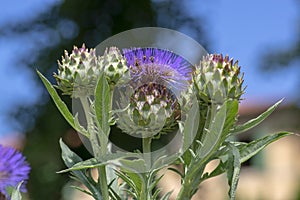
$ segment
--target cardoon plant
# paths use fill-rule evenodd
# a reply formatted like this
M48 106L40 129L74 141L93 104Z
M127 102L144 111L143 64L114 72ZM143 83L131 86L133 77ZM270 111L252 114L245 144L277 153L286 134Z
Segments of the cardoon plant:
M62 158L68 168L59 172L71 172L71 177L85 185L87 189L77 188L98 200L102 199L106 200L133 199L142 200L169 199L171 192L162 195L157 185L162 177L157 174L160 169L167 167L180 175L182 186L177 196L177 200L191 199L203 181L226 172L230 189L228 194L230 199L234 199L239 178L241 164L256 154L270 143L290 134L286 132L276 133L247 143L234 141L235 135L242 133L256 126L272 113L281 101L278 102L256 118L242 125L237 123L239 103L244 92L243 79L238 62L229 57L218 54L208 54L196 63L192 63L182 56L164 48L131 46L125 48L109 47L105 50L103 55L96 55L95 49L87 49L84 45L80 48L75 47L70 55L67 51L59 64L58 72L54 74L58 84L53 86L39 71L38 73L57 107L67 121L75 130L79 132L86 146L94 157L87 160L83 160L73 152L60 140L62 152ZM140 139L142 147L129 152L113 144L109 137L113 130L118 130L118 134L122 134ZM79 102L79 109L73 109L73 116L54 88L61 90L62 94L70 96L74 102ZM211 160L219 159L219 165L210 173L205 173L204 168ZM182 165L182 171L171 168L173 164ZM91 171L94 168L98 170L98 176L93 178ZM167 138L167 142L161 142Z

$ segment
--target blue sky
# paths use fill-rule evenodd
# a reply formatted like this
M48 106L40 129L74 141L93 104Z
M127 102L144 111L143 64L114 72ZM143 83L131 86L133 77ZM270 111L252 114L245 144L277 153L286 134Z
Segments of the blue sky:
M226 54L239 60L242 69L245 73L245 84L247 87L244 103L255 104L260 103L269 104L280 98L285 97L287 102L292 101L297 80L299 76L299 71L291 70L276 72L271 74L261 72L258 68L260 54L276 48L287 48L295 41L293 40L299 32L296 25L297 19L297 9L295 0L286 0L282 1L266 0L262 1L256 0L249 1L231 0L227 1L223 0L200 1L194 0L185 1L186 5L184 9L192 15L205 17L206 21L204 26L211 41L211 46L214 52ZM31 79L35 74L34 68L22 62L23 58L29 61L38 53L38 47L49 45L47 42L51 38L55 37L56 32L48 32L40 27L33 27L33 30L22 36L14 34L9 29L10 25L18 21L24 21L33 19L41 13L46 11L54 5L60 2L59 0L33 0L21 3L17 0L1 1L3 9L0 14L0 95L0 136L22 131L22 126L13 121L7 117L7 113L16 106L21 105L32 105L40 101L42 86Z
M298 27L299 22L297 16L299 13L295 0L286 0L282 1L266 0L261 1L259 0L245 1L233 0L225 1L217 0L207 1L206 6L197 6L197 1L191 2L189 8L195 13L208 13L204 15L209 21L208 27L210 31L210 38L212 38L212 45L215 52L226 54L239 60L242 69L245 73L245 85L247 85L244 104L255 104L259 103L268 104L284 97L286 102L293 101L294 95L296 90L295 86L300 76L300 71L294 70L297 67L296 64L292 70L281 71L270 73L264 73L260 71L258 67L261 54L273 50L282 48L285 49L291 46L299 33Z

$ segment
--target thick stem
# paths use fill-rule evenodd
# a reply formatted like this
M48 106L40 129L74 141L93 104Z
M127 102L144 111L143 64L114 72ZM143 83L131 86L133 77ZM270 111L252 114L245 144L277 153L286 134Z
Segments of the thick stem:
M102 166L98 168L98 172L99 176L98 181L100 185L101 195L102 193L102 199L108 200L110 199L109 196L107 180L106 173L106 166Z
M151 166L151 147L152 138L150 137L147 138L143 138L142 140L143 152L146 164L150 164L150 165L147 166Z
M146 169L148 170L149 169L150 171L152 162L151 159L151 146L152 138L150 137L147 138L143 138L142 141L143 151L146 167L150 167ZM146 200L150 199L148 188L148 182L149 174L150 173L146 172L142 174L144 181L142 185L140 196L140 200Z
M102 199L109 200L109 196L106 171L106 166L101 166L99 167L98 168L98 181L102 197ZM88 102L88 97L81 97L80 99L82 104L86 119L87 125L87 129L90 134L90 138L92 133L93 135L95 130L93 130L94 121L90 113L91 112L90 107L89 100ZM91 143L95 158L98 160L101 159L98 157L102 156L97 152L99 151L98 146L99 148L99 143L97 139L97 137L93 137L93 139L89 138L91 142ZM101 148L105 148L107 147L103 147Z

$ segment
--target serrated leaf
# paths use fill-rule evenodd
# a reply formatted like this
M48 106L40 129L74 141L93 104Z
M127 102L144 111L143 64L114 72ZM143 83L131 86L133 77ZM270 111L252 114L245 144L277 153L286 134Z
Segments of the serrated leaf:
M37 73L41 79L51 97L55 104L58 109L63 116L66 120L76 131L80 132L80 131L76 126L74 122L74 120L73 116L64 102L62 101L57 92L50 82L38 71L37 72Z
M127 167L127 169L135 170L133 169L141 170L145 170L144 163L140 157L139 154L135 153L129 153L117 152L119 153L107 154L100 159L102 160L98 160L95 158L91 158L87 160L83 161L78 161L72 165L66 165L70 168L63 170L62 170L57 173L65 173L67 172L94 168L110 164L121 167ZM126 160L130 158L134 160ZM132 158L137 158L135 159Z
M275 141L276 141L281 138L290 135L292 135L292 133L286 132L282 132L274 134L265 136L265 137L258 139L249 143L239 142L229 142L234 146L239 149L240 155L240 162L242 163L254 156L262 150L268 145ZM223 158L220 162L218 166L209 174L205 174L202 179L207 179L212 177L217 176L225 172L226 172L227 168L228 156L227 157L228 150L228 148L226 152L225 150L223 155L218 155Z
M265 137L255 140L245 145L241 145L239 148L241 160L242 163L246 161L258 153L268 145L277 140L281 138L293 134L289 132L281 132L274 134L265 136Z
M73 176L77 179L89 189L93 195L94 198L98 200L101 200L102 198L102 197L99 190L97 189L96 184L95 182L90 182L94 179L89 179L86 174L85 171L81 170L76 170L78 171L73 171L71 172ZM75 153L70 150L67 145L65 145L61 138L59 142L62 150L62 158L64 162L67 167L71 167L79 162L82 162L82 159Z
M252 128L253 128L259 124L269 116L283 100L282 98L280 101L279 101L269 108L263 113L257 117L253 119L250 120L242 125L239 125L234 128L231 132L231 134L238 134L246 131Z
M109 125L111 100L110 88L108 83L103 73L101 73L98 79L97 84L95 90L95 111L97 119L101 129L103 130L104 134L108 135L109 131Z
M229 149L227 167L227 173L228 183L230 187L229 191L228 193L231 200L233 200L235 199L236 191L239 179L240 169L241 168L240 155L238 148L237 148L233 145L229 143Z

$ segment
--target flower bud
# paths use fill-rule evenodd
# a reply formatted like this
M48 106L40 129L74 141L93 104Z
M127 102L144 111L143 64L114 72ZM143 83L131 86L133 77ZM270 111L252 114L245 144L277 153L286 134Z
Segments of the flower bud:
M203 58L199 66L196 66L196 69L193 75L193 79L194 85L196 89L198 98L202 101L208 103L215 103L220 104L224 103L227 99L233 99L240 100L241 95L243 94L243 90L242 86L243 82L243 75L240 74L240 66L238 66L238 61L235 62L227 56L223 57L223 55L211 54L204 57Z
M82 48L77 48L75 45L71 54L69 56L67 51L65 51L65 54L61 61L58 61L58 73L53 74L57 81L57 88L61 90L65 95L69 95L73 97L86 96L94 94L94 89L101 70L95 53L95 49L88 50L83 43Z

